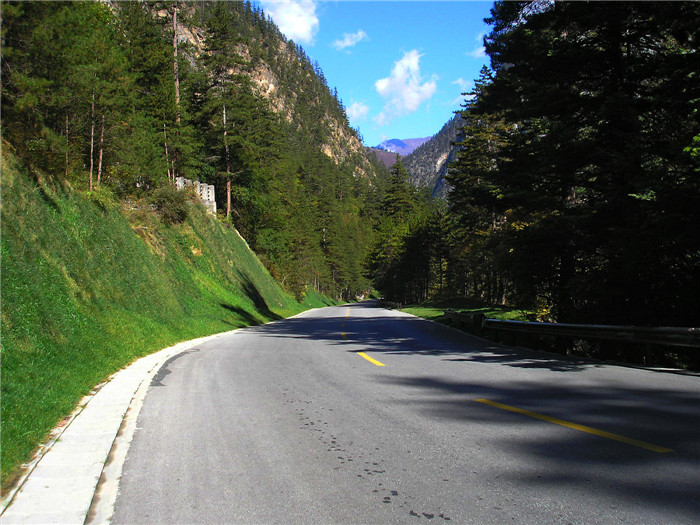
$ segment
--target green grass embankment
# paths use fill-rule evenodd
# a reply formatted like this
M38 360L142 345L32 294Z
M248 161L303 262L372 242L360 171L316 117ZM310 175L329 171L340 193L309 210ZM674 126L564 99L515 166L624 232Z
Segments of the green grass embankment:
M408 305L401 310L416 316L446 324L450 324L448 319L444 315L446 311L451 311L476 314L477 313L483 314L487 318L506 320L526 321L531 320L535 317L534 312L511 307L497 306L485 306L473 300L465 298L453 298L444 300L430 301L417 305Z
M289 316L312 306L328 305L328 299L312 293L302 305L284 293L237 233L206 214L200 205L192 205L186 223L168 227L147 207L128 209L99 193L90 195L37 182L4 147L2 159L1 311L2 331L2 489L11 484L20 468L47 435L95 385L139 357L181 341Z

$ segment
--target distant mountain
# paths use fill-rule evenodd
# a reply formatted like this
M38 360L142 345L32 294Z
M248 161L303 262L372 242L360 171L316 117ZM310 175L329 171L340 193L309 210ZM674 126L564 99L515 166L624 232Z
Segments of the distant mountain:
M389 169L396 161L397 153L385 150L386 149L370 148L369 147L365 149L368 153L368 155L372 155L376 156L377 160L382 163Z
M429 186L434 196L446 198L447 188L444 179L449 163L453 161L459 148L452 144L457 141L458 134L462 124L461 115L457 115L447 122L439 132L427 141L418 147L409 155L403 158L402 161L409 175L409 179L417 187Z
M408 155L421 145L428 141L432 137L423 137L425 138L402 139L393 139L387 140L377 145L375 149L383 150L388 152L397 153L402 156Z

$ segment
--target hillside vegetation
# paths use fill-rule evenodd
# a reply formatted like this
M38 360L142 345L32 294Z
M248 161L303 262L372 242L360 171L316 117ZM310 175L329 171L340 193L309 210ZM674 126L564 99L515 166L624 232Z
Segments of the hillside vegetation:
M328 86L319 65L311 61L302 48L286 38L261 10L247 2L35 2L3 3L3 133L21 158L50 178L69 181L75 188L109 187L120 199L149 194L182 176L214 185L221 219L236 226L276 279L300 299L309 290L348 300L370 288L362 266L373 237L373 204L382 184L348 119L338 93Z
M700 5L693 2L674 4L639 2L602 3L594 10L580 2L496 2L487 21L492 29L483 39L491 67L484 67L462 107L456 157L444 177L449 189L446 208L437 207L428 221L407 220L402 234L391 242L391 253L383 258L381 289L388 300L404 304L439 296L444 290L491 304L515 306L537 312L541 319L574 323L663 326L698 326L698 298L700 294L700 122L697 66L700 20ZM410 175L413 158L401 159ZM427 174L434 173L430 159ZM421 156L419 147L411 157Z
M445 199L448 191L444 179L451 163L456 159L458 148L455 144L458 140L459 131L464 124L461 116L457 115L448 121L439 132L402 159L412 183L418 187L427 187L431 189L433 196Z
M125 206L112 200L108 192L76 192L68 184L54 185L37 181L4 146L2 160L2 482L5 487L36 446L92 387L135 359L176 342L288 316L311 306L323 306L320 296L310 294L302 306L281 289L234 229L207 215L202 205L190 203L185 223L167 226L145 202L133 202Z

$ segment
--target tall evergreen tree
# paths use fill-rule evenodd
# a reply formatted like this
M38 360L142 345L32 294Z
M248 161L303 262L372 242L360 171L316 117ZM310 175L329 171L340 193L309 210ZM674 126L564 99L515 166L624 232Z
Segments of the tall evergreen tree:
M663 276L670 257L685 268L690 259L697 268L697 249L681 235L663 238L658 227L669 216L678 225L686 223L687 207L679 215L677 207L657 192L679 196L681 187L695 195L695 186L679 183L693 168L690 157L681 153L696 132L698 121L691 113L686 61L697 52L693 22L679 24L673 10L657 3L628 3L600 4L594 9L583 3L496 2L489 21L494 28L484 41L492 63L493 79L464 115L465 119L499 118L505 123L504 143L491 171L484 178L489 191L495 191L504 222L500 241L488 249L504 262L517 297L544 297L558 319L618 322L658 322L660 311L655 304L659 295L667 296L666 308L675 309L674 302L689 304L690 297L672 285L674 299L663 289L670 284ZM469 159L478 153L465 151L453 177L453 203L463 204L484 189L484 181L477 181L479 170ZM697 20L698 7L688 5L687 20ZM673 129L657 119L663 114L665 121L681 124ZM674 87L684 85L680 104ZM649 250L649 244L659 243L664 248Z

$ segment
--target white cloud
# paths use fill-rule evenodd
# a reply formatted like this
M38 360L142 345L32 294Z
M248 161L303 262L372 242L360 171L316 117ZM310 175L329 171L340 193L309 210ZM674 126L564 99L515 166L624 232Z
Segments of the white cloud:
M485 48L483 46L479 46L473 50L465 53L466 55L476 59L481 58L486 56Z
M337 50L342 50L348 47L353 47L363 40L369 40L367 33L361 29L357 33L349 34L344 32L344 38L341 40L337 40L332 44Z
M458 85L462 91L463 92L465 92L473 86L473 82L467 81L460 77L460 78L452 82L452 84Z
M483 46L483 39L488 32L484 31L479 33L475 38L479 45L471 51L464 54L476 59L482 58L486 56L485 48Z
M437 90L436 76L429 81L422 83L419 63L421 56L416 49L405 53L403 57L395 63L390 76L376 81L375 86L376 90L386 101L383 110L376 118L376 122L380 125L385 125L394 118L416 111L422 103L430 99Z
M466 102L472 101L475 97L472 95L464 95L466 96L459 95L446 106L453 106L460 105L460 106Z
M470 91L474 86L473 81L467 81L460 77L456 80L451 83L454 85L458 85L460 89L460 95L458 96L447 105L451 106L461 104L466 100L472 100L474 97L471 95L462 96L461 93L466 93Z
M307 0L286 0L282 1L268 0L261 0L261 4L266 14L270 16L283 34L288 38L298 43L305 43L312 44L319 27L319 20L316 14L316 5L315 1Z
M347 110L347 114L350 121L354 122L366 120L370 107L365 104L360 102L354 102Z

